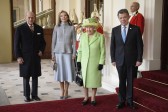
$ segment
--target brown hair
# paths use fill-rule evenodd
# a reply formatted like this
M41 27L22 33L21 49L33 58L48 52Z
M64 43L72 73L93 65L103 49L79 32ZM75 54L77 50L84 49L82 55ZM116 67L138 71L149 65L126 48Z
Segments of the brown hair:
M67 15L68 19L67 21L70 26L72 25L72 22L70 20L69 15L66 11L62 10L59 14L58 17L58 21L57 25L60 26L61 24L61 18L60 17L61 13L65 13Z

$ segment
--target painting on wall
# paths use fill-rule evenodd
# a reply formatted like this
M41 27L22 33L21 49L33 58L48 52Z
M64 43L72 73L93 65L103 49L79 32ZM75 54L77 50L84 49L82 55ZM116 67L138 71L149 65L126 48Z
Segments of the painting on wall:
M13 8L13 22L15 22L19 20L19 8Z

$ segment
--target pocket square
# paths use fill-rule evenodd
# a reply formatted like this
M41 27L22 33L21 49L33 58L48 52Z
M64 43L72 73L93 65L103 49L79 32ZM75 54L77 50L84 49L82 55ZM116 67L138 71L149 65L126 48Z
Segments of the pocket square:
M41 35L41 33L37 33L37 35Z

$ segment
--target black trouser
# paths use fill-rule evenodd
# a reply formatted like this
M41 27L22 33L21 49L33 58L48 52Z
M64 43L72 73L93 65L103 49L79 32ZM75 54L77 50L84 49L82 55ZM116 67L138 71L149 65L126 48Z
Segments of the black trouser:
M137 77L138 72L137 74L138 71L138 67L135 67L133 73L134 74L133 77L135 80Z
M24 96L26 97L30 97L30 87L29 80L30 82L30 77L27 78L23 77L23 82ZM32 90L31 95L33 96L37 96L38 92L38 77L32 77Z
M126 101L126 99L128 103L133 103L133 72L134 66L128 66L125 64L121 65L123 66L117 66L117 69L119 77L119 96L118 94L119 98L119 102L122 103Z

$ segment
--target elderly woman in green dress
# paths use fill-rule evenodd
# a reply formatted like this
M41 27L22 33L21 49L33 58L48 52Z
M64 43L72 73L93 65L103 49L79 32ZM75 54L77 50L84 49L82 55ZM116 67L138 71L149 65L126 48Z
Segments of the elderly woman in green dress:
M105 65L105 39L102 34L98 33L96 30L98 25L97 21L93 18L88 18L83 21L83 25L81 26L85 27L86 31L86 32L82 34L80 38L80 42L78 52L77 62L77 66L80 71L80 68L82 72L84 92L84 100L82 101L82 105L84 105L88 104L89 100L89 98L88 89L91 88L92 90L91 101L91 105L95 106L96 104L96 96L97 88L102 86L101 81L102 78L101 71L103 68L104 63Z

